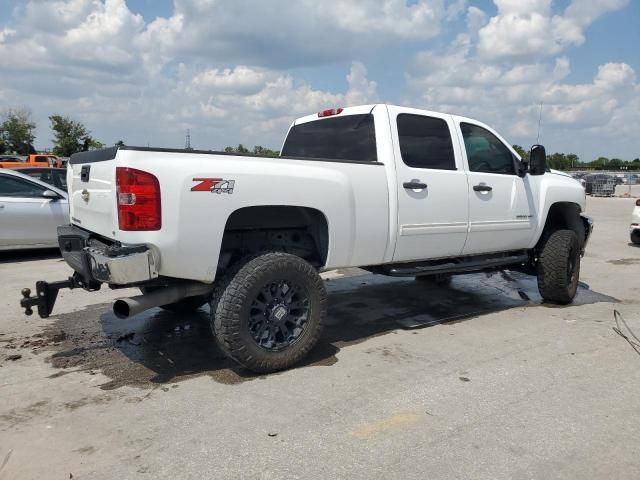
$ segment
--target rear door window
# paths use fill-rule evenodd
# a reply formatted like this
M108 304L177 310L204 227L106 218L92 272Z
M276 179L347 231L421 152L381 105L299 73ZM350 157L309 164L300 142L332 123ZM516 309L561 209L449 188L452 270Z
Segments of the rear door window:
M282 156L359 161L364 162L377 162L376 140L373 115L369 114L351 115L340 117L322 119L292 126L282 151Z
M409 167L420 168L450 170L456 170L454 150L448 125L443 119L411 114L400 114L397 118L397 125L401 155L404 163Z

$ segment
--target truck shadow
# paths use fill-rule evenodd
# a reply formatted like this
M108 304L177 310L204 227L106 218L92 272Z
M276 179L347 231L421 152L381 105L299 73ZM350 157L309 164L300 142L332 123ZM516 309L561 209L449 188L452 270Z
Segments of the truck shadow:
M263 378L236 366L220 352L210 331L208 306L190 315L179 315L156 308L126 321L117 319L110 311L110 305L103 304L89 307L82 311L59 316L45 333L45 338L57 338L50 361L54 367L61 369L55 376L78 370L105 374L110 380L100 388L111 389L126 385L149 388L204 375L224 384L234 384L258 378ZM521 274L504 272L491 275L480 273L455 277L448 286L400 278L364 275L327 281L330 308L325 332L318 346L299 368L332 365L338 361L336 354L343 348L398 329L421 328L467 320L485 314L518 307L541 305L535 278ZM581 305L599 302L618 302L614 298L591 291L587 285L582 284L573 305Z

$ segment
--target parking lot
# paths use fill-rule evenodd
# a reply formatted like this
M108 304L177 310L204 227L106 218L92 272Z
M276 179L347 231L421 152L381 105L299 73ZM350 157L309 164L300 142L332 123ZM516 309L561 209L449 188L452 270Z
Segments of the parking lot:
M614 331L614 309L619 310L631 329L640 337L639 249L629 244L628 228L633 198L588 198L588 213L594 217L595 230L582 265L580 290L574 304L564 307L542 305L534 278L511 272L459 276L447 287L366 274L358 269L326 273L330 299L329 325L320 344L303 367L259 377L233 366L216 349L208 327L208 310L182 317L156 308L131 320L118 320L111 312L111 301L134 291L62 291L52 318L25 317L17 305L21 289L40 279L63 280L70 271L54 251L34 253L3 253L0 258L0 399L0 479L227 478L249 479L306 478L384 479L467 478L479 479L640 478L640 355Z

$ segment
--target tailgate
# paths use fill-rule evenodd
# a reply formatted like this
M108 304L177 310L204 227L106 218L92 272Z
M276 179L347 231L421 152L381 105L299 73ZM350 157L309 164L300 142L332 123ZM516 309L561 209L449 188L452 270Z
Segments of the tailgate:
M67 175L71 221L75 225L108 238L114 238L117 222L116 193L115 179L117 147L79 153L72 155L69 162Z

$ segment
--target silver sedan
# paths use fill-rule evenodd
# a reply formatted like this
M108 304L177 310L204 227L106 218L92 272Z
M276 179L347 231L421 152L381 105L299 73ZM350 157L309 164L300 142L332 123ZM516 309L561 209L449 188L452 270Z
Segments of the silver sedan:
M66 192L44 182L20 173L6 169L0 169L0 250L24 249L57 247L57 226L69 223L69 210L68 197Z

